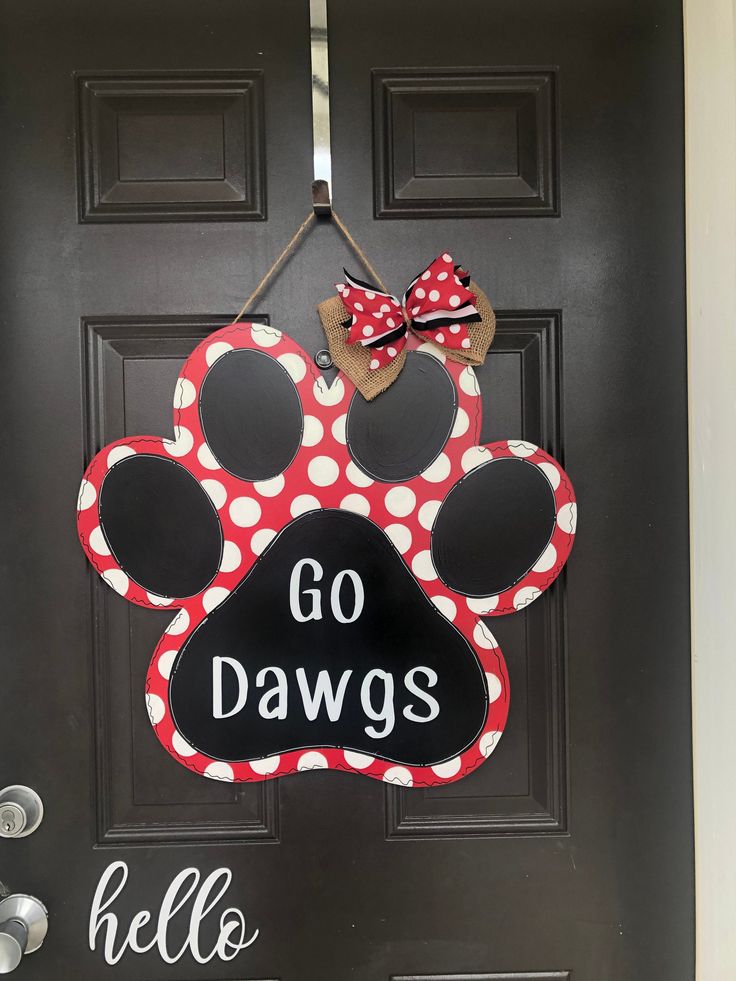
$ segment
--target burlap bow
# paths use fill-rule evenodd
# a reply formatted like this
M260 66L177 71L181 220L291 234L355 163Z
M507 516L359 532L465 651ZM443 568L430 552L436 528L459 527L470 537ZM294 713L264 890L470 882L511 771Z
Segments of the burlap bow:
M349 376L366 399L372 399L396 379L405 361L405 349L410 331L423 340L429 340L453 360L472 365L482 364L495 332L495 315L485 295L448 253L443 253L412 281L400 301L394 296L345 273L345 282L337 285L339 297L323 302L318 308L334 362Z

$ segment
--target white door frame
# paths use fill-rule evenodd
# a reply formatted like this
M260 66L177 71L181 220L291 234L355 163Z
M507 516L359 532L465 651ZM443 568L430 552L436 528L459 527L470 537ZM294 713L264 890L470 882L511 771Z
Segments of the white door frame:
M734 730L736 703L736 401L736 31L736 0L684 0L686 111L686 172L691 559L694 795L695 802L697 981L732 981L736 976L736 862L733 851L733 817L736 810L736 741Z

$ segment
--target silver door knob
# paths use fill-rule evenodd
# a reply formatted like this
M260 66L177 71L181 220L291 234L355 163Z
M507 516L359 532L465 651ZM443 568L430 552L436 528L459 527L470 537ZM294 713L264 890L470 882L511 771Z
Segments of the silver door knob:
M37 793L30 788L20 785L13 785L0 790L0 837L7 838L21 838L32 834L39 826L43 817L43 804Z
M32 953L39 949L43 943L48 929L48 917L47 910L39 900L28 895L14 894L0 901L0 974L9 974L17 968L24 955Z

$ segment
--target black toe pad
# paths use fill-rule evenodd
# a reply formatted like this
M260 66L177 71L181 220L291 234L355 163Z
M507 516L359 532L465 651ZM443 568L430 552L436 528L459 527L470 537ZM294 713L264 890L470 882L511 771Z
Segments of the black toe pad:
M100 526L113 555L123 571L144 589L165 597L184 597L193 595L208 585L218 569L222 546L222 537L219 519L208 496L189 471L174 461L155 456L137 454L125 458L111 468L102 484L99 503Z
M234 350L222 356L209 370L202 384L200 400L200 415L203 433L213 454L223 468L243 480L260 481L269 479L283 472L293 460L301 443L302 423L301 403L293 381L283 366L269 355L253 350Z
M556 509L552 487L542 471L522 459L499 458L474 469L451 489L437 515L432 534L432 554L434 565L442 581L453 590L469 596L488 596L512 587L529 571L549 543L555 525Z
M453 427L456 410L454 385L443 365L433 356L416 352L408 353L405 365L395 382L372 401L366 401L358 392L354 396L349 409L347 424L347 440L352 457L363 471L380 481L401 482L417 476L433 462L445 446Z

